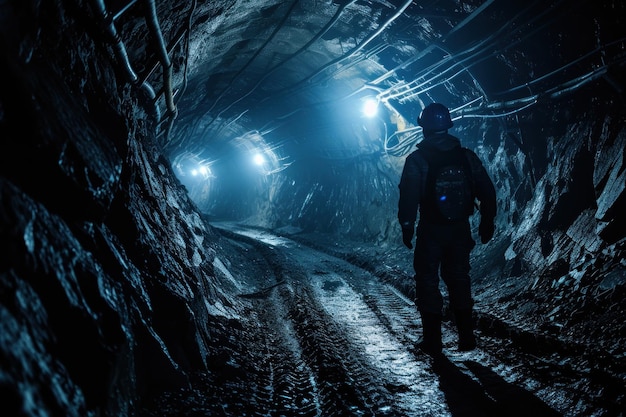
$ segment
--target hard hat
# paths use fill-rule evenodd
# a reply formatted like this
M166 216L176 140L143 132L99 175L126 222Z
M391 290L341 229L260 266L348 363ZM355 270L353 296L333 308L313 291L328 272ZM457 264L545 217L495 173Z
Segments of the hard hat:
M433 131L442 131L451 128L453 125L448 108L440 103L433 103L426 106L422 111L418 118L417 122L424 130Z

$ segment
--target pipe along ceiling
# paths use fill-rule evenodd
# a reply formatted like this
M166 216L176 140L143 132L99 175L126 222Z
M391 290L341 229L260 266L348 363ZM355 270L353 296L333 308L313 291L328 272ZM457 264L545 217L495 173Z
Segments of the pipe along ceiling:
M364 158L403 157L422 137L415 118L427 103L442 102L450 108L457 132L462 132L467 147L479 146L484 130L493 129L526 152L523 142L535 132L525 132L523 124L534 124L533 112L542 112L540 103L557 103L598 84L610 94L620 94L624 60L624 35L616 3L596 4L589 1L474 1L386 2L388 1L345 1L333 2L304 1L188 2L90 2L115 42L110 43L129 81L138 86L157 125L159 140L182 182L190 189L192 198L206 211L229 212L251 198L249 192L239 199L232 196L236 189L226 180L236 178L241 189L272 187L274 175L299 162L307 164L314 159L320 164ZM367 117L362 108L369 102L375 103L377 114Z

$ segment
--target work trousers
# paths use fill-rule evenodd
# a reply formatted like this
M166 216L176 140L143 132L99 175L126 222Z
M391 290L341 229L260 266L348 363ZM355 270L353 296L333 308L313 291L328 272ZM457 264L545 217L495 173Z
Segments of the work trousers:
M472 308L473 302L471 294L470 265L470 253L475 245L468 220L446 224L436 224L420 220L417 227L413 266L415 271L416 293L416 304L420 313L441 315L443 308L443 298L439 288L440 273L448 291L450 307L454 310L466 310Z

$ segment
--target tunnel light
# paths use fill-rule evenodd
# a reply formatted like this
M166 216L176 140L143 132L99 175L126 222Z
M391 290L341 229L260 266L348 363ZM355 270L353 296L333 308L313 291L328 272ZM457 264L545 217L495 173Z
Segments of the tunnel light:
M370 98L366 100L365 101L363 105L363 114L367 117L374 117L377 115L378 109L378 101Z
M207 180L214 177L211 168L211 162L201 158L196 154L189 152L184 152L175 156L172 161L172 167L176 176L182 181L190 181L185 185L192 185L199 181Z
M265 159L263 155L259 153L258 153L254 155L253 160L253 161L256 165L261 166L265 163Z
M208 178L210 174L211 173L209 168L205 166L199 166L198 168L194 168L190 170L190 175L196 177L200 176L203 178Z

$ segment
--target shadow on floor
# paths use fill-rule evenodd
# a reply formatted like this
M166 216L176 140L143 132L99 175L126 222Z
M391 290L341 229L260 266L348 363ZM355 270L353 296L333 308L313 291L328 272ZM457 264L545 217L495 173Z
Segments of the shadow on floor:
M457 417L523 417L563 417L560 413L556 411L526 390L507 382L500 376L490 369L474 361L465 361L464 364L477 379L465 373L444 356L433 359L433 370L439 378L440 388L444 394L452 416Z

